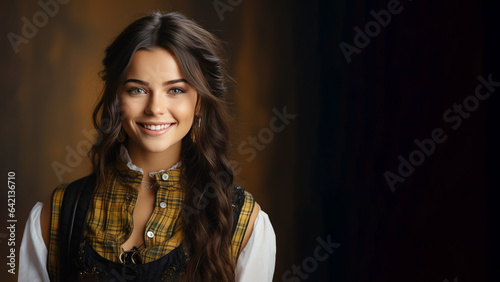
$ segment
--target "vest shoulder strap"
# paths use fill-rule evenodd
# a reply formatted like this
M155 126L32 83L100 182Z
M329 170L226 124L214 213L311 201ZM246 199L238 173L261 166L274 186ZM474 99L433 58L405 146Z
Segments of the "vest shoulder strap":
M76 281L76 270L73 261L77 256L79 245L82 239L85 224L80 224L85 222L91 201L93 192L96 185L96 175L92 174L75 181L69 184L65 191L60 215L59 226L59 265L60 275L59 277L61 281Z
M232 205L233 207L233 216L232 239L231 243L232 245L233 257L237 259L241 250L241 246L248 226L251 215L255 206L255 200L253 196L242 187L238 185L234 185Z

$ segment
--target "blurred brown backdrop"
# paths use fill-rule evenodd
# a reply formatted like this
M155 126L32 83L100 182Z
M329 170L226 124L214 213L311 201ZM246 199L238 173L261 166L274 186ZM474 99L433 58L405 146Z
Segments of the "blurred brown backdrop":
M20 245L25 221L32 206L38 201L43 201L60 182L69 182L87 174L90 169L89 160L80 153L88 148L89 135L83 132L91 132L91 113L101 89L101 83L98 77L105 48L120 31L134 20L154 10L169 11L178 11L197 21L224 41L229 59L229 72L238 83L231 87L230 97L234 119L232 126L233 159L239 164L238 183L247 188L256 198L263 209L268 212L278 234L293 222L289 216L278 219L279 210L292 205L290 200L277 207L273 205L273 186L268 183L272 164L269 159L274 158L273 148L285 146L293 149L294 143L291 137L296 127L293 122L249 162L249 155L239 154L236 147L250 136L256 136L261 128L269 127L273 107L280 110L286 105L290 113L294 111L293 85L281 85L277 87L274 83L279 67L275 60L278 52L292 60L290 45L290 29L286 27L291 15L280 5L280 20L262 21L265 15L273 15L273 4L267 4L264 12L254 1L245 1L219 14L210 1L70 1L65 4L54 1L42 1L58 4L56 9L49 5L55 16L49 15L45 25L43 16L35 16L44 9L35 1L3 1L0 8L2 12L1 22L2 86L4 90L1 96L2 101L2 174L12 170L16 173L17 195L16 209L17 227L17 244ZM33 16L40 26L27 43L19 43L17 54L6 35L10 32L23 36L23 17L34 23ZM282 165L279 174L272 176L282 180L283 188L291 184L285 175L294 171L294 157L291 153ZM7 275L4 261L7 248L5 239L0 238L1 272L2 281L14 281L13 276ZM55 162L72 170L57 174L53 166ZM281 255L280 263L292 264L284 251ZM282 236L282 242L293 240L293 236ZM0 218L4 219L7 215L3 208ZM1 232L6 234L3 219ZM0 197L4 206L5 192ZM32 30L26 29L29 36Z

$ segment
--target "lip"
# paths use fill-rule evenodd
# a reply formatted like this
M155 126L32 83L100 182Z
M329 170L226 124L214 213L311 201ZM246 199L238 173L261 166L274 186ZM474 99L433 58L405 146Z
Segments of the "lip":
M153 137L162 135L166 133L170 128L176 124L177 123L161 122L147 122L141 123L143 122L137 122L137 124L141 130L141 131L150 136L154 136ZM166 128L161 130L151 130L144 127L141 125L166 125L164 124L169 124L171 125Z

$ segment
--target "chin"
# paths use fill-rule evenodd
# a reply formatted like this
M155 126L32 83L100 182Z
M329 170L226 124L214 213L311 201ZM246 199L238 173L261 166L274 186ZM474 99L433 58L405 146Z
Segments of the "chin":
M148 152L157 153L163 153L171 149L173 149L179 144L180 146L180 141L173 144L169 142L153 142L143 143L141 147L146 151Z

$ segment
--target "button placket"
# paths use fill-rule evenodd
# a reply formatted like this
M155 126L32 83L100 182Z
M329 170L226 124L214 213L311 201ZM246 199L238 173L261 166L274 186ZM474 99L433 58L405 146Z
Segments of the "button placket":
M170 176L166 173L165 172L162 176L162 180L167 181L169 177Z
M147 237L151 239L154 237L154 232L150 230L150 231L147 232Z

